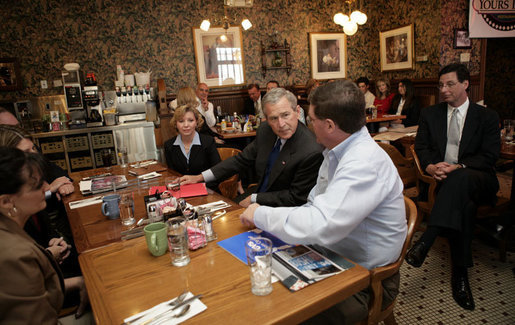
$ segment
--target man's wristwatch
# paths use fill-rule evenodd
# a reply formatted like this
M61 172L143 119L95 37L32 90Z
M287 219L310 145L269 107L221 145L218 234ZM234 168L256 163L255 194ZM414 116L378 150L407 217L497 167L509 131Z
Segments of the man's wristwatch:
M458 169L463 168L467 168L465 167L467 166L462 163L458 163L456 164L457 168Z

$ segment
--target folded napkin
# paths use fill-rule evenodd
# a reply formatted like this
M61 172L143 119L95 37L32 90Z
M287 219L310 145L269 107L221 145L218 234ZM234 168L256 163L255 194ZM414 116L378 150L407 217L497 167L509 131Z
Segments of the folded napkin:
M165 312L174 308L168 305L168 304L178 298L173 298L172 300L166 301L140 313L134 315L123 320L125 323L133 325L141 325L164 312ZM188 312L184 315L180 317L176 318L167 319L163 324L178 324L202 312L207 309L207 306L202 303L199 299L194 299L190 304L190 308ZM188 299L194 296L191 292L189 292L184 300ZM179 307L173 312L179 312L184 307ZM163 318L159 320L155 320L156 324ZM166 316L170 316L174 313L171 313ZM138 319L141 315L145 315ZM148 323L153 325L153 322ZM136 321L132 321L135 319L137 319Z
M209 209L211 213L212 212L223 209L231 206L232 205L222 200L218 200L220 201L217 201L201 205L199 205L195 207L197 210L200 209Z
M102 203L103 197L104 196L96 196L98 197L94 197L76 201L70 202L69 201L69 205L70 209L74 209L79 208L86 206Z
M153 178L162 176L163 175L156 172L151 172L149 173L138 176L139 179L144 180L151 179Z

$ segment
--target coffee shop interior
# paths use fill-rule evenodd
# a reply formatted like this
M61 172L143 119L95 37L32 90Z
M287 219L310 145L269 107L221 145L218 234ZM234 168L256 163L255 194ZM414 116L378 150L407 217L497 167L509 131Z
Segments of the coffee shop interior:
M164 143L175 135L170 123L174 116L169 106L183 86L195 89L201 81L209 86L208 100L213 103L218 127L239 117L243 128L248 120L244 107L249 98L248 84L258 84L264 94L268 80L273 80L293 93L308 117L307 82L314 77L322 86L331 80L369 78L371 93L376 93L376 79L383 78L389 81L392 93L397 93L400 80L410 79L422 109L440 102L438 73L441 68L452 63L463 63L471 73L469 99L496 111L500 121L515 123L513 93L515 40L511 38L469 38L470 44L456 45L457 30L468 30L470 0L309 0L231 0L143 1L98 0L92 1L23 0L5 2L0 13L0 68L10 74L0 86L0 105L16 116L45 157L73 176L94 176L92 172L116 174L122 164L140 170L149 166L136 162L156 160L166 167ZM476 306L473 311L463 309L454 302L452 295L449 244L443 236L437 239L423 266L418 269L404 262L400 267L400 287L392 313L399 324L515 324L515 241L513 183L514 154L511 148L511 156L500 157L495 167L500 187L497 197L504 206L487 211L479 220L472 246L474 265L468 272ZM224 253L232 264L234 258L214 243L190 253L191 263L182 269L170 264L170 258L159 257L157 277L177 277L188 284L192 294L203 294L206 311L192 302L189 322L211 322L215 316L218 323L269 322L299 323L336 303L342 296L335 290L329 299L311 291L313 302L292 312L279 299L302 303L301 294L318 286L330 290L330 278L295 293L274 282L272 294L262 297L252 296L249 279L233 284L246 289L226 295L204 286L204 292L194 292L196 277L207 277L203 282L232 281L228 273L215 278L194 269L202 258L206 268ZM113 301L136 296L127 283L119 290L114 289L122 282L133 282L135 290L146 290L142 283L152 270L139 267L140 280L131 275L102 284L103 274L91 270L102 260L102 271L109 272L113 266L104 261L111 258L120 268L129 265L116 250L146 247L145 236L122 241L124 228L117 221L115 238L101 238L94 234L100 223L87 216L93 209L99 214L101 199L96 205L76 209L67 207L81 269L90 268L90 276L84 275L92 307L86 315L76 320L69 317L62 323L81 324L127 323L128 317L181 294L185 288L170 288L168 295L140 293L151 302L140 305L128 303L117 305ZM237 52L234 59L240 67L230 72L229 82L212 83L206 40L215 35L213 47L217 47L217 33L228 36ZM404 194L415 201L419 218L413 237L414 244L424 231L426 223L417 200L419 185L416 165L410 151L411 141L398 140L395 145L406 164L399 171L405 185ZM405 27L413 44L409 54L410 65L397 70L382 62L384 49L382 33ZM313 71L321 61L313 60L314 47L323 43L325 32L339 40L340 73ZM246 230L239 223L239 210L227 208L228 215L212 222L220 240ZM260 315L244 312L245 318L239 320L228 314L241 312L209 304L209 294L235 308L245 308L230 301L241 299L258 306L264 314L285 314L262 319ZM335 13L348 13L352 7L367 15L365 21L350 32L334 21ZM243 150L256 135L255 131L239 138L227 132L222 138L229 146ZM75 192L62 202L84 199L79 190L79 179L74 179ZM209 20L211 34L200 27L203 20ZM146 251L144 263L150 268L153 256ZM194 198L191 204L206 204L211 201ZM90 222L78 226L71 216ZM123 250L123 258L132 258L131 253ZM129 188L141 185L129 179ZM188 270L169 275L167 270ZM163 180L170 171L159 171ZM218 194L217 200L233 201ZM208 313L216 308L220 309L218 315ZM376 136L380 127L369 129ZM160 285L169 285L172 280L163 280ZM241 265L227 267L229 273ZM234 224L238 231L225 228ZM78 243L88 237L83 247ZM130 229L125 235L134 236Z

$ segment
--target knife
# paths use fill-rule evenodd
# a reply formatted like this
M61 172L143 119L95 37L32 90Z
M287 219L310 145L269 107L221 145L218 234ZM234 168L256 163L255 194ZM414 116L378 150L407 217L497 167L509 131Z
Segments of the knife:
M181 302L173 307L172 310L175 310L185 305L189 304L196 299L201 298L202 296L202 294L198 294Z

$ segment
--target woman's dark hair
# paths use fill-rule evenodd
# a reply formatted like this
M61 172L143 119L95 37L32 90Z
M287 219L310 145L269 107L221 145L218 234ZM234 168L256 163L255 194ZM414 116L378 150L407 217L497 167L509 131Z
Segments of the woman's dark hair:
M5 194L14 194L19 192L22 186L28 182L32 177L37 177L39 182L42 182L43 178L43 171L45 167L44 161L40 155L31 153L26 153L16 148L0 147L0 195Z
M405 102L403 108L406 108L410 106L413 102L415 98L415 93L413 83L408 79L403 79L398 83L402 83L406 90L405 97Z

